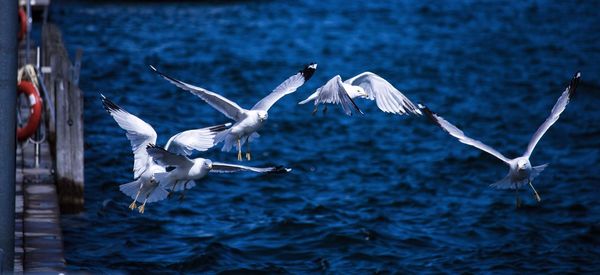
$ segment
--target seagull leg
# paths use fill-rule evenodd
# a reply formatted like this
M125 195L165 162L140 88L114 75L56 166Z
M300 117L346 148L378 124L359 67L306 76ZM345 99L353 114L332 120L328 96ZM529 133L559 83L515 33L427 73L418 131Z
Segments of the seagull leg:
M541 198L536 190L533 186L531 182L531 180L529 180L528 183L529 185L532 189L534 193L536 199L538 203L541 202Z
M518 186L515 190L516 198L516 208L520 208L521 206L521 201L519 195L519 191Z
M249 135L246 139L247 148L246 157L249 162L251 159L250 146L249 137Z
M175 182L171 188L167 197L169 200L172 197L175 192L175 190L174 190L176 186L177 182Z
M328 110L327 105L325 105L323 109L323 114L324 116L327 112L327 108Z
M137 206L136 205L136 200L135 200L130 204L129 208L130 210L134 210Z
M141 183L137 193L133 201L130 205L129 208L130 210L134 210L137 206L136 207L136 202L141 192L142 186L143 188L143 183Z
M180 202L184 200L183 199L185 198L185 193L187 189L187 185L189 182L190 181L186 181L184 184L184 188L181 194L180 195L179 200Z
M242 161L241 143L241 139L239 137L237 141L238 145L238 161Z
M318 105L315 105L315 107L313 111L312 110L312 114L313 116L316 115L317 111L318 113Z
M143 214L145 209L145 205L148 198L146 197L144 200L143 204L138 208L139 212L139 213Z

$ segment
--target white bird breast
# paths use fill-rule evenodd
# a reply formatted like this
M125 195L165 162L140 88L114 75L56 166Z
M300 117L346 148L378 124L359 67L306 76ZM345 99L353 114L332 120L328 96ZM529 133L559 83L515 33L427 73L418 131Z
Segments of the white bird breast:
M531 174L532 167L529 161L529 160L526 159L525 169L519 170L518 165L519 159L515 159L515 161L510 165L511 171L511 179L514 181L520 181L528 179Z
M258 116L258 112L254 111L249 111L247 116L241 121L235 125L231 129L231 134L235 135L239 137L249 135L257 131L261 128L265 121L261 121Z
M200 179L207 175L207 173L210 171L204 166L205 160L200 158L194 160L194 164L190 169L188 172L188 177L193 180Z

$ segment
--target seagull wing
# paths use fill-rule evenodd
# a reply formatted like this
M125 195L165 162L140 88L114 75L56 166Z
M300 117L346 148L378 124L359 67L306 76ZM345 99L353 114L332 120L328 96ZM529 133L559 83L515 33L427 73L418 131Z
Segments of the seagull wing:
M101 94L103 106L118 124L123 129L126 131L126 136L130 141L133 153L134 153L134 163L133 172L136 179L143 174L151 160L149 158L145 148L148 144L152 144L156 143L157 135L152 126L118 106Z
M175 154L164 149L156 146L153 144L149 144L146 148L147 153L160 165L166 167L170 166L181 167L189 167L193 166L194 162L185 156Z
M363 113L358 107L349 95L345 89L341 77L338 75L336 75L327 82L322 87L318 88L316 92L318 95L315 101L315 105L322 103L326 103L337 104L341 105L346 115L352 115L352 111L353 109L361 113Z
M471 138L465 135L464 132L459 129L455 126L450 123L443 118L434 113L425 106L419 104L419 108L435 123L448 133L458 139L462 143L475 147L492 155L509 164L510 160L494 149L487 145L477 140Z
M290 77L273 90L270 94L258 102L251 110L259 110L268 111L273 104L286 95L294 92L307 81L311 78L315 71L317 67L317 63L311 63L301 70L296 74Z
M345 81L344 83L362 87L368 95L368 99L375 100L379 109L387 113L400 114L404 114L408 112L415 114L421 115L421 113L417 107L404 95L386 80L376 74L369 72L364 72Z
M213 162L212 164L212 168L209 172L220 173L230 173L244 171L248 171L260 173L285 172L289 172L292 169L281 167L283 166L271 167L261 168L232 164Z
M575 76L572 79L569 86L565 90L559 98L552 109L550 115L538 129L534 134L531 139L528 145L527 150L523 156L530 157L534 149L541 138L552 125L558 120L560 115L565 109L571 98L575 92L577 86L580 80L580 72L577 72Z
M220 132L231 126L231 123L224 124L198 129L190 130L179 133L171 137L165 145L165 150L177 154L187 156L191 155L194 150L201 151L205 151L213 147L215 136Z
M228 99L216 93L203 88L192 85L176 79L164 74L156 69L155 67L151 66L150 67L152 70L163 78L180 88L186 90L199 97L213 107L225 115L229 118L237 121L243 118L243 114L245 110L235 103Z

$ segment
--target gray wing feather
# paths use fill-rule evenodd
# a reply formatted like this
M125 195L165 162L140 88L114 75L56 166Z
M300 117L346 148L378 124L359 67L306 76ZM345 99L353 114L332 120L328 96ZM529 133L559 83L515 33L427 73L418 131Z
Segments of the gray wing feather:
M216 162L212 162L212 168L209 172L220 173L230 173L244 171L248 171L260 173L279 172L288 172L292 170L288 168L278 167L267 167L263 168L246 166L233 164L222 163Z
M152 70L166 80L170 82L176 86L180 88L188 91L197 96L206 102L211 106L219 111L231 119L237 121L243 118L243 114L245 110L238 105L232 101L216 93L203 88L192 85L176 79L165 74L159 71L155 67L151 66L150 67Z
M421 113L417 107L403 94L387 81L381 77L371 72L364 72L349 79L343 82L352 85L361 87L369 94L368 99L376 101L378 108L384 112L396 114L404 114L408 112L415 114L421 115Z
M497 151L491 147L477 140L471 138L465 135L464 132L459 129L455 126L450 123L440 116L439 116L431 111L425 106L419 105L422 111L424 111L426 116L428 117L441 128L452 136L458 139L462 143L472 146L490 154L494 156L508 164L509 164L510 160Z
M257 103L255 105L251 110L260 110L267 111L281 98L286 95L294 92L307 81L310 79L316 69L317 65L313 63L307 66L296 74L290 77L278 86L268 95Z
M350 97L348 93L342 84L342 80L340 76L336 75L327 82L326 84L319 88L317 90L318 95L315 100L315 105L322 103L338 104L342 106L344 113L348 115L352 115L352 110L354 109L361 113L362 112Z
M555 104L551 111L550 115L538 129L531 138L524 156L529 157L532 153L535 147L541 138L546 132L559 118L561 114L565 109L575 91L581 76L579 72L572 78L569 86L565 90L561 95Z
M148 153L159 165L167 167L167 166L184 167L191 167L194 162L188 158L184 156L172 153L162 148L156 146L152 144L150 144L145 148Z
M105 97L104 95L101 95L102 101L104 107L122 129L126 130L126 135L130 142L134 156L134 167L133 165L134 178L138 178L146 169L150 160L146 151L146 145L156 143L157 135L153 127L136 116L131 114Z
M201 151L205 151L213 147L215 138L217 134L231 126L231 123L224 124L198 129L190 130L179 133L170 138L165 146L165 150L177 154L187 156L191 155L194 150Z

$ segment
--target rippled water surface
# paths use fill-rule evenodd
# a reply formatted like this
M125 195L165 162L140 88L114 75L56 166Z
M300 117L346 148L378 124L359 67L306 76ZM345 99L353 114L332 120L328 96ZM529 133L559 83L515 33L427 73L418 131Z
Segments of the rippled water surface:
M205 272L240 271L353 273L390 272L475 272L556 271L600 272L600 109L600 2L596 1L442 1L427 4L420 1L303 1L148 3L75 2L55 1L50 17L61 26L70 50L84 49L81 82L85 95L86 212L62 217L68 268L96 272ZM247 163L255 166L282 164L294 169L286 175L210 174L181 201L174 199L149 205L144 215L126 209L131 200L119 192L117 185L131 181L132 154L125 134L101 107L98 91L156 127L161 144L178 131L226 122L227 118L192 95L167 83L147 70L150 63L179 78L223 94L247 108L308 62L320 63L311 81L272 107L268 122L253 145L255 159ZM521 193L525 206L516 210L514 192L487 187L507 174L507 167L498 160L453 139L422 117L395 116L382 113L370 101L358 100L365 116L346 117L338 107L313 117L311 106L295 104L336 74L349 77L366 70L381 74L415 102L423 102L471 135L491 145L509 157L519 156L577 69L582 71L583 81L563 115L540 142L532 157L533 165L552 163L534 182L543 202L537 205L529 190ZM214 149L204 155L214 160L234 162L236 155Z

